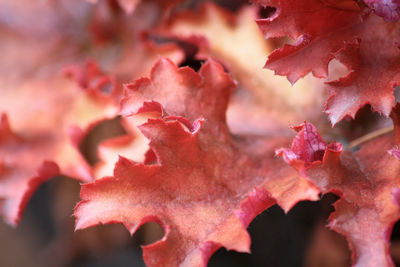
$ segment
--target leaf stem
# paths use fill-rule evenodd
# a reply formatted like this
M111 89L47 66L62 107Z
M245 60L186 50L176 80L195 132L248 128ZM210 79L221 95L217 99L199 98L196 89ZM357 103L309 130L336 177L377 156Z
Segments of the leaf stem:
M348 149L351 149L360 145L373 139L377 137L393 131L394 127L392 126L387 126L389 127L382 128L369 133L354 140L349 143Z

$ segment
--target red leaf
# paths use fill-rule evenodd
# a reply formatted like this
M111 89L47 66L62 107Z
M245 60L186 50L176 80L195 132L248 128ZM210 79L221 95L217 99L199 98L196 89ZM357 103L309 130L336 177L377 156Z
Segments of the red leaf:
M293 141L290 149L281 148L276 151L276 153L284 157L285 161L289 162L300 161L300 166L309 167L313 162L317 161L321 161L326 150L327 146L325 142L319 135L313 124L305 122L301 126L291 127L298 132ZM302 171L304 169L298 169Z
M355 42L349 43L334 56L353 71L345 77L333 82L328 83L331 95L327 102L326 110L333 125L347 116L355 117L356 112L364 105L369 104L378 112L388 116L394 104L394 88L400 80L400 76L398 70L400 66L400 53L398 45L400 30L399 24L385 22L382 18L372 15L365 19L362 25L356 32L361 38Z
M63 71L65 76L75 81L81 88L94 96L99 97L112 97L118 100L119 96L119 91L115 81L112 77L104 73L100 68L95 61L87 61L83 66L77 65L73 65L66 67Z
M117 110L116 102L107 95L100 92L100 88L82 90L61 76L60 68L78 55L75 38L69 38L65 25L66 15L63 8L71 7L69 1L59 1L46 4L32 4L28 1L15 3L1 0L0 7L8 14L14 14L10 18L18 17L19 20L2 25L0 32L3 40L0 45L4 54L3 62L5 67L0 69L0 113L3 114L0 129L0 170L0 193L1 205L0 214L8 224L16 225L20 219L23 209L29 198L41 183L56 175L63 174L85 181L93 180L90 167L80 154L78 148L83 133L92 127L101 120L116 116ZM79 33L80 25L71 14L68 21ZM81 13L73 15L82 18L87 10L79 4ZM5 115L9 115L11 128ZM58 6L61 12L54 12Z
M139 130L136 126L143 124L148 119L150 114L146 114L145 118L131 117L125 117L121 118L121 123L127 134L103 141L98 148L98 157L100 161L93 168L94 177L99 178L112 175L116 163L121 155L136 162L150 163L156 160L154 153L149 149L148 140Z
M153 66L150 79L144 77L127 86L124 99L121 104L123 114L128 115L152 111L161 112L162 118L150 120L139 128L150 141L150 146L157 156L157 163L153 165L135 163L124 157L120 158L114 170L114 177L106 177L82 186L81 196L82 200L75 209L76 230L102 223L122 222L133 234L141 224L150 221L156 221L162 225L166 233L163 239L151 245L144 247L144 258L148 266L205 266L212 253L221 246L248 253L250 242L246 227L257 214L275 203L275 199L287 210L300 200L305 199L316 200L319 192L308 182L297 176L273 157L273 147L286 142L285 138L279 137L257 138L249 136L233 137L225 123L225 115L230 93L235 84L219 64L211 60L205 63L197 74L188 67L178 68L169 60L162 59Z
M0 197L7 201L11 201L16 204L0 212L7 222L15 225L19 221L23 206L22 197L26 200L33 191L33 186L29 189L28 184L36 184L60 173L89 182L92 178L90 167L79 153L78 147L86 132L101 120L114 117L117 111L114 101L104 96L87 93L61 78L40 80L32 77L27 78L28 84L20 83L11 83L13 90L1 90L2 98L0 102L2 111L7 111L12 120L16 134L11 131L3 115L3 121L0 148L0 160L5 170L0 175L0 187L4 188L0 193ZM40 171L40 169L51 169L55 171ZM33 178L37 182L31 182ZM50 90L55 88L59 90Z
M37 175L43 164L54 170L56 163L60 171L51 171L54 175L59 173L86 181L93 180L92 170L78 150L80 143L88 132L100 121L117 116L117 101L119 97L120 81L124 81L124 76L141 75L148 72L147 66L161 54L172 55L178 62L183 54L173 45L157 47L153 44L145 43L139 38L142 28L151 25L156 18L147 16L154 10L145 5L137 9L141 15L131 20L128 16L119 14L114 16L112 26L118 25L118 32L126 38L123 42L126 46L116 52L100 58L111 66L114 78L103 73L93 61L83 66L73 65L64 72L77 82L78 86L60 76L61 68L74 62L86 60L82 47L93 47L87 37L88 24L99 25L98 14L103 14L111 11L101 4L94 7L82 1L53 1L38 4L23 0L16 2L0 1L0 6L4 14L14 14L1 17L2 25L0 32L2 39L0 46L3 52L2 65L0 69L0 113L7 113L19 141L15 142L9 139L0 143L0 160L1 164L0 185L5 190L0 192L0 198L14 203L12 209L9 203L9 208L0 212L10 224L16 224L20 218L24 203L33 191L33 186L29 189L28 185L33 177L40 177L37 182L50 178L49 174Z
M277 8L276 12L269 18L256 20L266 38L289 36L293 39L298 39L295 45L285 45L283 48L275 50L269 57L265 67L275 71L276 74L287 76L288 80L293 84L299 79L312 72L315 77L322 78L327 77L328 71L328 63L333 58L333 54L343 47L345 41L353 38L354 35L352 29L361 22L361 15L357 4L354 0L331 1L325 1L314 0L310 1L278 0L269 1L263 0L254 0L252 1L264 6L272 6Z
M391 230L394 224L400 217L399 209L393 201L393 190L399 187L399 178L400 162L386 151L400 141L397 134L390 134L380 137L365 144L357 152L343 151L341 145L337 143L326 146L321 157L321 149L310 149L309 142L300 142L310 136L319 143L323 142L313 126L306 122L297 128L299 132L294 141L291 149L281 149L276 152L283 157L285 161L306 175L324 193L332 192L341 197L335 204L335 212L329 217L329 227L345 236L353 253L353 264L357 266L393 266L389 251ZM399 108L393 112L393 117L399 116ZM400 127L394 118L396 133Z
M265 55L270 53L273 49L273 42L265 39L254 21L257 17L258 11L257 6L245 6L234 14L214 4L207 2L200 6L195 10L185 10L176 14L166 23L151 32L154 34L193 43L200 48L195 58L204 59L211 57L221 62L232 74L238 82L239 87L232 97L228 111L228 124L233 133L247 133L254 129L258 133L270 133L274 128L282 134L282 130L286 131L286 125L300 122L306 118L315 121L321 117L319 104L323 102L322 82L309 79L304 79L293 86L283 77L276 76L271 70L262 68L265 62ZM245 33L246 38L242 38Z
M388 149L388 153L393 156L400 160L400 151L398 147L397 146L393 148L389 150Z
M235 85L229 75L224 72L221 65L211 59L203 65L198 74L189 68L177 68L169 59L161 59L154 65L149 79L145 78L139 79L133 83L126 86L125 95L121 102L121 113L127 116L143 112L147 113L151 111L156 112L161 112L164 117L169 118L173 114L187 118L192 122L200 117L206 119L204 134L205 138L222 135L221 140L228 140L232 138L225 121L227 107L231 90ZM293 196L306 199L316 199L316 193L315 188L311 188L309 183L295 175L281 164L278 171L264 176L268 178L264 181L265 187L270 192L285 211L287 211L298 202L298 198ZM243 135L241 149L249 154L255 154L260 157L265 153L272 156L277 143L288 142L287 138L270 135L270 137L256 139L252 134L249 138ZM191 123L180 118L180 122L190 129ZM147 103L154 103L150 107ZM181 105L178 100L186 105Z
M307 35L314 37L334 31L342 27L346 26L353 21L357 14L359 8L356 2L352 0L342 0L338 1L326 0L297 1L293 0L252 0L256 3L265 7L268 6L276 8L276 12L269 18L261 19L257 21L264 34L267 38L288 36L295 39L303 35ZM312 23L309 22L312 18Z
M400 7L400 1L398 0L364 0L364 2L380 16L384 17L386 21L396 21L399 19Z
M282 1L271 3L267 2L278 7L277 12L270 18L257 21L268 37L268 31L274 33L271 37L288 35L293 38L299 38L295 45L286 45L282 48L274 51L269 57L265 67L275 70L277 74L286 76L293 83L311 71L317 78L327 77L328 63L334 58L340 60L351 72L347 76L335 81L328 83L331 94L327 102L326 110L333 125L347 116L354 117L357 111L366 104L370 104L374 110L388 116L394 104L393 88L398 83L399 53L398 45L399 28L398 24L386 22L381 18L373 14L369 14L368 9L361 10L334 6L324 1L309 1L305 4L300 1ZM343 1L339 4L350 4L357 5L355 1ZM290 11L294 15L289 15Z
M45 136L38 136L28 140L20 137L13 133L11 129L6 115L2 114L0 122L0 213L6 222L14 226L17 224L22 214L22 212L28 200L40 184L52 177L59 174L59 167L53 162L42 160L46 157L32 157L32 155L43 153L43 151L50 148Z
M90 24L90 30L95 43L100 46L106 44L116 47L116 51L112 53L101 55L97 60L108 67L107 73L114 76L118 84L132 81L132 78L138 78L147 75L155 61L161 56L168 57L176 63L180 63L183 59L184 55L182 50L176 44L157 44L151 41L147 40L143 34L144 30L159 23L160 18L157 14L155 6L150 3L143 3L139 5L133 14L128 16L123 13L116 12L106 4L103 0L95 6L93 17Z

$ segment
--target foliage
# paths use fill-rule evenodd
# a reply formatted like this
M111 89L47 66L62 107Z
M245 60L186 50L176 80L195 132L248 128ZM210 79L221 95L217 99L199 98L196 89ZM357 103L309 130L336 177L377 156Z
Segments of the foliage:
M322 195L333 193L339 197L328 220L328 227L347 238L354 266L394 266L390 253L390 237L394 224L399 220L400 178L400 106L395 104L400 65L399 40L399 1L311 0L254 0L252 5L244 1L233 1L224 8L212 2L115 0L104 1L60 0L38 3L26 0L15 2L0 0L0 34L4 42L0 43L4 56L0 69L0 214L8 224L16 226L29 199L41 184L61 174L82 182L80 200L75 209L76 231L100 224L121 223L133 234L146 222L157 222L164 230L164 238L143 248L143 258L148 266L206 266L211 255L220 247L241 252L250 252L250 237L246 229L257 215L276 204L288 213L299 201L318 201ZM366 105L381 115L378 119L359 119ZM94 138L96 157L90 157L85 142ZM348 132L348 124L364 133L379 129L357 140L362 134ZM98 130L103 124L106 138L102 138ZM327 144L324 139L335 139L343 142ZM298 133L293 139L289 124Z

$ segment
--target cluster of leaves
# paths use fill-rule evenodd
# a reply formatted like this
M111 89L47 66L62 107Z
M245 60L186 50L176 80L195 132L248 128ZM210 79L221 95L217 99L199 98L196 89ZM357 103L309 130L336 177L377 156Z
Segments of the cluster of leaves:
M205 266L213 253L221 247L242 252L250 252L250 237L245 229L258 214L276 204L287 212L299 201L320 199L321 194L333 193L339 196L327 226L347 238L354 266L393 266L389 251L390 234L394 224L400 217L400 152L397 146L400 142L400 106L396 106L395 89L400 76L399 25L400 2L396 0L383 1L325 0L253 0L254 4L237 1L239 9L232 12L213 3L194 4L190 1L147 1L129 0L107 1L59 0L40 3L24 0L15 3L0 0L0 8L13 16L0 15L1 46L4 56L0 70L0 214L8 224L17 225L27 202L40 184L57 175L64 175L82 181L81 201L75 208L76 230L100 224L123 223L132 235L143 224L152 221L161 225L165 233L162 239L143 248L143 256L147 266ZM371 138L357 147L338 143L326 144L312 123L306 122L292 128L298 132L290 147L291 135L286 126L306 119L315 123L327 138L340 136L341 140L350 141L338 122L352 118L365 104L386 117L391 116L394 131ZM82 144L99 124L116 118L123 131L119 135L102 141L97 148L98 161L93 165L81 152ZM325 114L320 112L327 92ZM327 115L332 125L324 120Z

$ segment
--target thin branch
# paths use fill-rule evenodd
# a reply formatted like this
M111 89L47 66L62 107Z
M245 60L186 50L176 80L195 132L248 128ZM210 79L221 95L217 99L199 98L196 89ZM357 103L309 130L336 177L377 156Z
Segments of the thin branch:
M387 126L389 127L382 128L369 133L354 140L349 143L348 149L351 149L360 145L373 139L377 137L393 131L394 127L392 126Z

